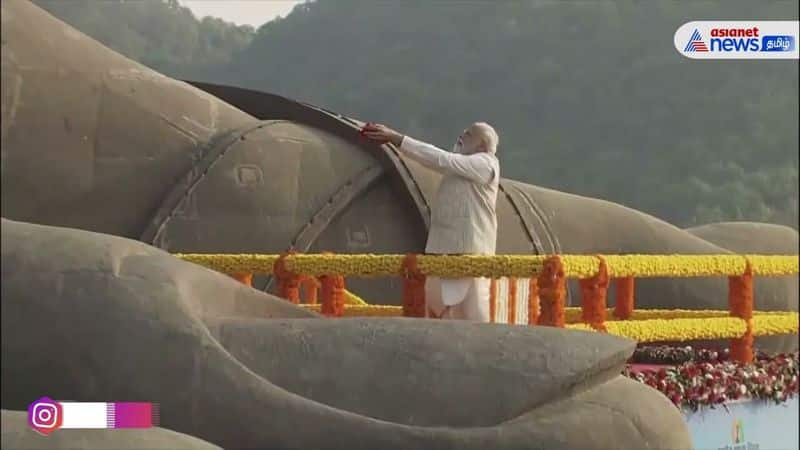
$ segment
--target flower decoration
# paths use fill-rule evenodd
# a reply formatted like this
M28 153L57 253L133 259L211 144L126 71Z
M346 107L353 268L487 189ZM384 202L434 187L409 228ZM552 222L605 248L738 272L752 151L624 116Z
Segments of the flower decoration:
M778 276L798 273L798 255L600 255L607 263L608 276L613 278L636 277L660 277L737 276L743 274L748 260L752 263L753 276ZM446 278L475 277L501 278L506 277L529 278L537 276L541 272L544 262L553 255L418 255L418 265L422 274ZM297 274L316 276L335 274L351 277L367 277L396 276L402 273L405 255L339 254L295 254L286 258L286 269ZM277 255L237 254L175 254L180 258L225 273L250 273L271 274ZM559 255L563 265L564 276L568 278L591 278L599 272L599 262L597 256L585 255Z
M677 359L694 358L675 366L666 367L658 369L638 370L628 367L623 371L623 375L648 385L661 392L678 407L695 411L704 406L713 408L725 402L747 398L781 403L798 394L798 353L771 355L758 352L752 364L737 363L729 359L730 355L728 351L696 350L689 348L669 349L662 347L638 350L633 358L654 357L662 357L666 359Z

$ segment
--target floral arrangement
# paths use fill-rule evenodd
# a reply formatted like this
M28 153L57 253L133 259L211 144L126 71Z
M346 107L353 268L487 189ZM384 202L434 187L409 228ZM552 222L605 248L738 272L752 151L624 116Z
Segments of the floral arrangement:
M717 317L704 319L698 318L674 319L666 320L662 319L615 321L608 321L604 323L607 333L629 338L641 343L665 342L720 339L731 339L743 337L747 330L747 321L734 317ZM783 312L785 313L754 314L752 332L753 336L765 336L797 333L800 316L794 312ZM566 328L587 331L593 331L594 327L583 323L566 324Z
M696 317L691 314L685 319L657 320L606 321L605 326L608 333L636 340L641 343L666 342L681 342L693 340L728 339L740 337L746 330L745 321L720 314L708 315L709 319L701 318L709 311L690 311L690 313L698 313ZM755 312L753 335L758 336L797 334L800 316L793 312ZM368 316L397 317L403 316L403 308L400 306L360 304L351 304L346 297L343 317ZM566 328L588 331L596 331L589 325L582 323L571 323L567 322ZM572 316L580 318L580 308L566 308ZM319 305L300 305L315 311L319 311Z
M670 276L679 277L712 276L734 276L743 274L748 260L752 264L753 275L772 276L798 274L798 255L602 255L607 264L608 276L613 278ZM432 255L419 255L417 261L419 269L423 274L442 277L485 277L494 278L511 277L526 278L538 276L549 255L500 255L492 256L472 255L454 256ZM294 254L286 258L286 269L297 274L316 276L331 274L360 277L396 276L402 273L406 255ZM278 255L236 254L175 254L181 258L226 273L271 273ZM560 255L565 278L591 278L599 272L599 257L591 255Z
M663 345L661 346L637 346L629 362L635 364L648 364L675 365L690 362L701 362L718 363L730 360L730 352L727 348L722 350L699 348L695 348L691 346L676 347ZM757 357L763 359L769 357L765 353L757 352Z
M699 319L722 318L730 318L730 312L726 310L685 310L679 309L671 310L649 309L634 310L629 320L634 321L640 321L656 319L668 320L671 319ZM360 305L366 308L357 310L360 312L372 307L394 311L396 316L402 316L402 306L380 305L373 305L347 291L345 302L348 305ZM754 317L785 317L787 322L791 323L793 320L798 318L797 313L778 311L754 311ZM566 324L582 324L582 309L579 307L565 307L565 316ZM613 313L614 309L610 307L607 311L607 316L610 317ZM356 309L344 315L355 315Z
M697 319L730 317L730 310L704 310L668 309L635 309L630 315L630 320L673 319L682 319L695 318ZM577 307L566 307L567 323L580 323L581 309ZM782 311L752 311L756 315L765 316L786 314ZM607 308L607 317L612 317L615 309Z
M278 259L280 255L242 254L178 254L172 255L185 261L194 263L216 271L228 274L239 273L272 274L274 264Z
M402 317L402 310L400 306L378 305L360 305L346 304L342 315L346 317ZM320 304L301 304L299 306L315 312L321 312L322 308Z
M687 319L675 319L665 320L661 319L643 320L613 321L605 322L607 333L629 338L641 343L714 339L724 339L741 337L747 331L745 320L731 317L724 318L704 319L691 318ZM592 330L590 326L583 324L569 324L567 328L583 330Z
M609 276L617 278L624 277L658 277L662 276L681 277L712 276L731 276L742 275L745 271L747 260L751 263L753 275L769 276L790 275L798 272L798 257L794 255L776 255L772 256L762 255L609 255L604 257L608 264Z
M756 399L781 403L798 394L798 353L770 355L761 352L757 353L753 363L745 364L732 361L728 350L695 350L690 347L676 348L657 347L637 349L632 361L659 361L667 363L671 361L682 361L680 365L667 367L656 370L633 371L629 366L623 371L623 375L648 385L660 391L678 407L685 407L694 411L705 405L712 408L725 402L743 399Z

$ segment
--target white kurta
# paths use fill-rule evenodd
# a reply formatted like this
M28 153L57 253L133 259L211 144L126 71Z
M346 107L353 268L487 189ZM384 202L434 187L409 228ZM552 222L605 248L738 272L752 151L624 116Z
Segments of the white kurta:
M425 251L430 254L494 254L496 246L497 221L496 214L496 200L499 187L499 163L495 155L486 152L467 155L449 152L405 136L399 148L403 153L421 164L443 174L432 208L431 225ZM450 307L444 317L480 321L489 321L489 298L490 280L485 278L440 279L430 276L426 283L426 295L429 309L437 316L442 314L446 307Z

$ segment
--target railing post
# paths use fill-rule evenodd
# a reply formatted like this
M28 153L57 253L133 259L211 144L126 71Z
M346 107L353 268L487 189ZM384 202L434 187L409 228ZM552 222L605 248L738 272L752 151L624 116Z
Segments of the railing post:
M497 279L491 277L490 284L489 311L490 317L490 323L496 323L497 308L497 304L498 288Z
M517 292L518 288L517 283L517 278L508 278L509 289L508 294L508 323L512 324L516 324L517 300Z
M309 304L318 304L318 292L320 285L320 281L316 277L310 276L306 276L302 278L300 283L303 291L303 295L302 299L304 303Z
M230 274L230 276L241 283L242 283L249 287L252 287L252 280L253 274L251 273L232 273L234 274Z
M344 307L345 286L344 277L339 275L324 275L320 277L321 282L322 300L321 310L322 314L331 317L339 317L343 315Z
M746 332L742 337L731 340L731 358L741 363L751 363L753 359L753 282L752 268L750 261L746 259L746 266L743 274L739 276L733 276L729 277L729 304L731 316L740 318L746 321Z
M539 319L540 313L540 301L538 284L538 280L535 276L529 279L528 306L528 325L536 325Z
M615 279L616 296L616 300L614 313L614 317L620 320L629 320L634 309L634 298L635 284L633 276Z
M598 255L599 265L597 273L593 276L589 278L579 280L581 292L582 321L588 324L597 331L607 331L604 324L606 312L607 299L608 277L607 266L604 258Z
M278 296L283 298L294 304L299 304L299 291L300 277L287 269L286 261L286 257L296 254L295 252L288 252L281 255L275 262L273 268L273 273L277 281Z
M402 269L403 283L403 316L408 317L425 317L427 305L425 295L425 290L426 276L420 272L417 263L417 254L407 254L404 260Z
M542 272L538 278L539 293L541 308L540 325L560 327L565 327L565 315L564 311L566 291L566 280L564 274L563 265L559 256L555 255L547 259L543 266Z

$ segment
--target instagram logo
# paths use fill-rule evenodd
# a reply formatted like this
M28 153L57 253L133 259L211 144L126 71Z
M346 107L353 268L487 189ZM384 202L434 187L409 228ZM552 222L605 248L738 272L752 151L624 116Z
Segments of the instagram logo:
M63 420L63 413L62 406L57 402L47 397L43 397L38 400L30 404L28 408L28 421L31 428L40 433L46 435L51 433L61 427Z

